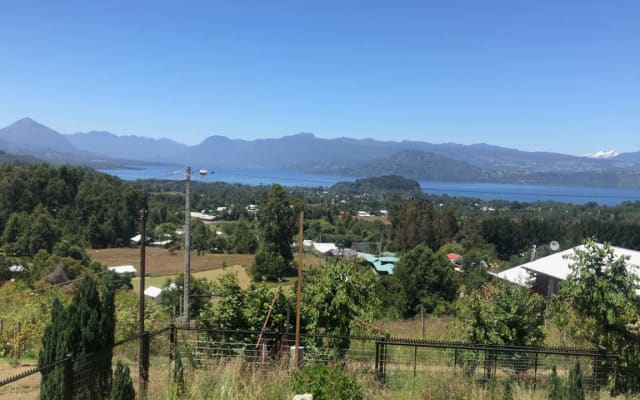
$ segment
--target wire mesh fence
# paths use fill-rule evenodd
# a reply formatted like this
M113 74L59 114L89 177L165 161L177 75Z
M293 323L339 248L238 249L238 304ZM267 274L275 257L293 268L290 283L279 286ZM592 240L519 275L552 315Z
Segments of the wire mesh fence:
M277 369L278 373L290 370L294 363L295 340L292 333L249 331L228 331L173 325L169 328L120 341L106 351L66 358L46 367L16 367L0 375L0 399L37 399L43 384L59 385L65 394L65 399L95 399L107 392L110 385L111 370L105 366L111 365L113 370L118 362L128 366L135 390L148 393L147 398L159 398L176 389L177 374L184 371L203 370L208 374L226 364L241 364L243 369L258 371ZM554 366L559 376L565 377L576 363L580 364L587 386L594 388L603 387L616 368L617 357L602 350L497 346L462 343L412 340L361 336L342 337L323 335L302 334L300 338L301 351L301 365L337 362L353 373L371 375L385 384L398 386L417 385L430 380L463 379L476 383L496 383L507 379L532 388L546 384ZM184 365L185 369L178 372L175 365Z

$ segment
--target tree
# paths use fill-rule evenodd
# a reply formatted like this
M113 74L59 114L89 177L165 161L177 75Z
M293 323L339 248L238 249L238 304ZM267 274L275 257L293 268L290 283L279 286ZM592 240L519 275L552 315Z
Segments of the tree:
M189 313L189 319L194 319L198 318L201 312L209 308L211 305L210 301L212 292L209 281L205 278L196 278L191 275L190 284ZM168 278L164 284L160 303L167 312L174 317L179 315L183 305L184 293L184 273L180 273L175 279Z
M296 209L294 199L286 193L282 186L274 184L269 192L264 193L261 200L257 217L263 236L263 244L261 250L257 253L253 269L254 280L259 280L265 278L269 280L276 280L288 272L293 257L291 246L297 225L296 220Z
M209 228L203 222L199 220L194 220L192 226L192 246L198 256L207 251L211 248L211 232Z
M546 304L544 298L536 294L532 294L528 289L498 280L494 283L486 285L481 289L468 296L462 305L460 318L466 329L465 333L468 340L473 343L520 346L540 346L544 340L544 334L543 330Z
M374 314L379 302L375 294L375 284L374 277L369 270L358 270L354 265L339 263L324 265L309 276L304 285L302 304L304 317L308 327L313 333L331 335L332 337L326 345L341 350L347 349L349 344L349 334L359 326L365 325L373 320Z
M571 272L562 286L560 293L555 304L557 308L572 311L576 322L572 325L580 328L575 331L576 336L589 341L595 346L600 346L618 354L621 358L614 381L614 391L640 391L640 376L636 373L640 368L640 337L630 327L637 322L640 311L640 299L636 293L639 288L637 276L630 271L626 258L617 256L613 248L608 244L601 245L589 239L582 248L577 248L571 258ZM600 366L603 370L607 369L607 364Z
M255 234L248 227L246 222L240 221L236 227L232 241L231 246L234 252L242 254L254 254L258 247L258 241Z
M414 316L422 306L426 312L430 313L437 309L442 310L455 299L459 288L459 284L453 267L446 257L434 252L425 245L418 245L413 249L401 255L400 259L394 268L394 275L401 283L404 288L406 299L405 316Z
M75 290L71 303L65 309L59 300L55 299L52 306L51 317L51 322L45 329L45 334L42 339L42 346L39 356L38 364L41 368L55 361L61 360L69 355L77 359L92 353L97 353L91 377L83 383L84 387L76 389L81 392L86 390L99 398L107 398L111 388L111 360L115 326L113 293L106 284L101 297L98 292L95 281L91 277L86 276ZM40 399L62 399L63 393L61 368L43 369L42 374Z
M119 361L116 364L116 369L114 373L113 382L110 399L113 400L135 400L135 391L132 380L130 376L130 368Z

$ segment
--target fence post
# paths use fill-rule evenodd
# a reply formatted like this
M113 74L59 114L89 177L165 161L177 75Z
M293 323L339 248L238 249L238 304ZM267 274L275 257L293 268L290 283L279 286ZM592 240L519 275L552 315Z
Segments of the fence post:
M147 395L147 391L149 378L149 347L150 338L149 331L145 331L140 337L140 349L139 372L139 399L146 399Z
M534 384L533 388L534 392L535 392L537 385L537 375L538 363L538 359L539 353L537 352L535 353L534 370Z
M170 326L170 352L169 357L170 361L174 361L176 357L176 345L177 337L176 326L173 322Z
M63 366L63 400L73 400L73 358L69 355L64 359Z
M376 342L376 353L375 368L376 378L380 381L384 383L385 381L385 364L386 360L385 342L386 338L381 336Z

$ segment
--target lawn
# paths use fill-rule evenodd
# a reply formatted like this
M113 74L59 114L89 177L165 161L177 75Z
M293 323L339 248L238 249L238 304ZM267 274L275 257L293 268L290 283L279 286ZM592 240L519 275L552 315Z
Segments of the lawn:
M244 289L248 288L250 284L250 278L245 267L238 265L234 265L222 268L223 267L194 273L192 275L197 278L205 278L211 281L215 281L226 272L231 272L236 274L240 286ZM145 288L151 286L162 287L167 279L177 276L175 275L154 276L146 277L145 282ZM139 291L140 283L140 278L132 278L133 291L137 292Z

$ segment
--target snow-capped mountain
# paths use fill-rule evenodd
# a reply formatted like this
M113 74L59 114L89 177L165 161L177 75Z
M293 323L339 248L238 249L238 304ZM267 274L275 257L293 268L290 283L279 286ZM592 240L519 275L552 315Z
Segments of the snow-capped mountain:
M620 154L614 150L602 150L594 153L584 154L583 156L588 158L605 159L616 157Z

